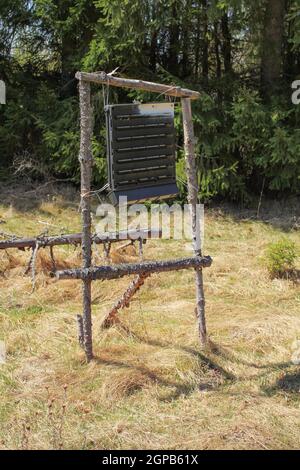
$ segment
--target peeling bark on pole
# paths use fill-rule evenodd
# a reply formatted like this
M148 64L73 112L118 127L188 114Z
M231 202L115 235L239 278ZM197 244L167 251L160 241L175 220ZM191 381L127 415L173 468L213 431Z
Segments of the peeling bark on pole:
M91 228L90 187L91 183L92 161L92 151L91 147L92 129L92 117L90 84L80 80L79 86L81 130L80 143L80 151L79 158L81 170L81 203L82 225L82 268L89 268L91 265L92 251ZM91 298L91 279L85 279L82 286L83 294L83 340L86 357L88 362L93 358L92 333Z
M198 185L196 163L195 157L194 140L195 142L191 106L191 100L188 98L181 98L182 107L184 138L185 155L187 176L188 194L188 201L191 206L191 218L192 226L193 246L195 255L201 257L200 222L197 212L198 192ZM199 336L203 346L207 345L207 336L205 312L205 300L203 282L203 276L202 267L197 267L195 271L196 297L196 314L198 322Z

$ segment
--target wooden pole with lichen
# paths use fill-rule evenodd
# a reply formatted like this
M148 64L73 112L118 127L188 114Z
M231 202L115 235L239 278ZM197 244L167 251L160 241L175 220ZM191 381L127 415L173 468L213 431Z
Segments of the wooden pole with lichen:
M181 98L183 122L185 155L187 176L188 196L188 201L190 205L191 215L193 246L195 256L201 257L200 219L197 209L198 199L198 187L196 163L195 150L194 143L195 141L190 98ZM207 334L205 312L205 300L203 282L203 277L202 266L195 267L196 300L196 315L198 322L199 337L202 345L205 346L207 343Z
M80 111L80 150L79 157L81 172L81 207L82 229L82 268L87 269L91 267L92 251L91 224L91 216L90 195L91 185L92 163L92 149L91 145L92 135L92 115L91 98L90 83L80 80L79 85ZM83 328L83 345L88 363L93 357L92 330L91 287L91 279L85 279L82 281L83 301L83 312L82 316Z

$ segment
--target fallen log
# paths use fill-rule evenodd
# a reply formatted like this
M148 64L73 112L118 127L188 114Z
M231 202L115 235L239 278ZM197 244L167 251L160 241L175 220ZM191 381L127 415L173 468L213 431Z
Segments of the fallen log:
M16 248L22 250L26 248L35 248L38 241L39 248L50 247L61 245L79 245L82 241L82 233L76 233L74 234L69 234L57 236L44 236L33 238L13 239L0 241L0 250L5 250L11 248ZM112 233L108 235L102 235L96 234L92 235L92 243L99 244L112 243L124 240L144 240L161 238L162 234L162 230L154 230L143 229L139 230L131 230Z
M163 272L180 270L193 268L196 269L208 267L212 265L212 260L210 256L200 257L185 258L163 261L150 261L130 264L126 263L122 264L98 266L87 268L81 268L69 269L55 272L58 279L88 279L93 280L116 279L129 275L144 274L149 274L157 272Z

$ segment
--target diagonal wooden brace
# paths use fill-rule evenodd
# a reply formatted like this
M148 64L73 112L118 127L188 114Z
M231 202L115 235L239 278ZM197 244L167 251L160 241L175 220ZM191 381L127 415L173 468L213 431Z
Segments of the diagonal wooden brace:
M141 273L131 282L126 290L123 294L121 298L118 300L110 311L106 316L102 324L102 328L109 328L114 324L118 322L117 315L118 311L123 308L128 308L131 301L133 297L138 291L143 284L145 279L150 276L150 273Z

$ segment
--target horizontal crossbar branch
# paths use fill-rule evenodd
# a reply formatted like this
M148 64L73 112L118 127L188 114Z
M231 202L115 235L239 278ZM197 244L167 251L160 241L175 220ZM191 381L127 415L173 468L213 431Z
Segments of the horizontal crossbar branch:
M201 268L210 267L212 263L211 257L207 256L205 257L199 257L185 258L162 261L150 261L138 263L97 266L89 268L83 268L69 269L61 271L57 271L56 275L58 279L86 279L93 280L116 279L129 275L144 274L149 274L157 272L163 272L180 270L194 268L194 269Z
M76 233L74 234L69 234L49 237L45 236L33 238L15 239L0 241L0 250L3 250L11 248L23 249L28 248L34 248L38 242L40 248L62 245L79 245L82 241L82 233ZM132 230L116 232L106 235L95 234L91 236L92 242L98 244L102 244L108 242L112 243L124 240L136 240L140 239L144 240L154 238L152 239L162 238L162 231L157 229L153 230L145 229L140 230Z
M182 88L178 86L168 85L145 81L141 80L122 78L113 76L102 71L100 72L91 73L83 72L77 72L75 77L79 80L94 83L103 84L111 86L135 89L158 93L166 95L175 97L195 99L199 99L201 93L188 89Z

